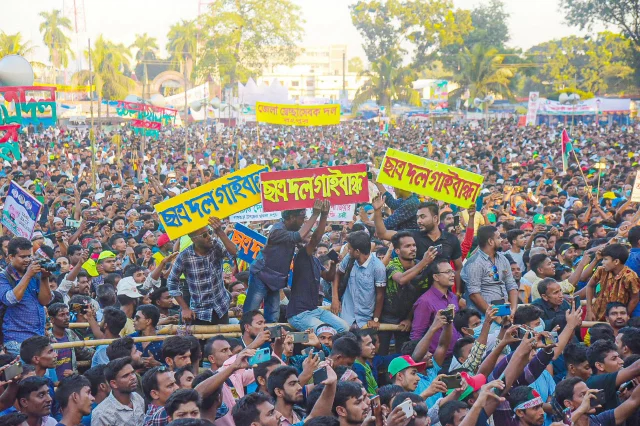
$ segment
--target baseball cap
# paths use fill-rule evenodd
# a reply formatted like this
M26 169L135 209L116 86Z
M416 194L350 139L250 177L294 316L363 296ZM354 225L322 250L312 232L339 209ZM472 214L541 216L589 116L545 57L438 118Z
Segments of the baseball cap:
M138 291L137 284L132 277L127 277L120 280L117 287L117 295L124 295L133 298L137 298L142 297L142 294Z
M418 371L424 371L426 367L425 362L417 363L408 355L404 355L393 359L388 367L388 371L391 377L395 376L396 374L405 369L410 367L414 367L418 369Z
M88 199L82 199L80 202L81 206L82 205L90 206L91 203L90 202Z
M157 246L160 247L170 242L170 239L166 233L160 235L157 240Z
M115 258L116 256L113 252L109 251L102 251L99 256L98 259L98 261L109 258Z
M470 376L468 373L463 371L464 372L460 372L460 376L466 381L468 385L458 398L461 402L462 401L474 392L476 392L482 388L487 382L486 376L482 374L478 374L474 376ZM447 391L447 395L453 392L455 389L450 389Z
M572 247L576 249L579 249L579 246L577 244L567 243L563 243L559 248L557 253L561 255L563 255L568 249Z

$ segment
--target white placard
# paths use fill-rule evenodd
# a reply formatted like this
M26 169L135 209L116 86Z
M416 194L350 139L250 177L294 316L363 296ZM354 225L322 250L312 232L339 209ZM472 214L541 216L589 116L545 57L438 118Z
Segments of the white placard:
M262 206L262 202L252 207L230 216L230 221L234 223L241 222L250 222L261 221L278 220L282 217L280 211L272 212L264 212ZM343 205L331 206L331 207L327 221L334 222L351 221L355 212L355 204ZM309 207L306 211L307 218L311 216L313 209Z

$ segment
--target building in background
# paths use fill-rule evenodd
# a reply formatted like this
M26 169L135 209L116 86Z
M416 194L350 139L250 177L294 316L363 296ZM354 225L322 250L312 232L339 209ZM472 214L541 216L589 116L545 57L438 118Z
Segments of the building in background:
M265 67L261 76L257 78L256 83L268 85L277 80L281 86L287 89L291 100L304 104L339 102L343 97L343 85L346 92L348 99L352 100L358 90L366 80L354 72L348 72L347 65L348 58L346 45L332 45L320 47L303 47L292 66L272 65Z

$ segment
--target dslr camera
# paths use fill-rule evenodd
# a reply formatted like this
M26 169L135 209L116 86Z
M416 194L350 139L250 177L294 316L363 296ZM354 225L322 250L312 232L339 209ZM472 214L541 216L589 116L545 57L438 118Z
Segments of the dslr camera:
M41 267L44 270L51 273L59 271L60 267L57 263L50 260L50 259L39 258L35 260Z

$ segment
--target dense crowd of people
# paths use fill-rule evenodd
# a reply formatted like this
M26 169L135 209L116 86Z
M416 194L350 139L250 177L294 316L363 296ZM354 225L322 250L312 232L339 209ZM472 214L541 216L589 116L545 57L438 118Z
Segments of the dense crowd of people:
M640 151L640 126L574 126L571 132L573 150L563 159L560 148L561 126L519 126L512 120L493 121L483 128L472 123L426 122L399 119L383 135L376 123L352 122L324 128L269 126L218 129L201 125L165 131L141 152L142 139L121 130L122 143L113 144L115 131L98 130L94 165L87 132L58 128L21 134L22 159L5 163L0 173L2 205L12 180L42 201L42 210L31 239L13 236L3 225L0 240L0 314L2 351L0 355L0 426L220 425L225 426L331 425L444 426L640 425L640 278L640 208L631 200ZM227 218L209 217L208 225L172 242L163 228L153 205L252 164L268 165L273 171L367 163L371 201L357 205L351 221L329 222L330 200L316 200L310 215L304 210L283 210L281 220L243 223L269 238L254 263L242 262L230 237L234 224ZM478 200L468 209L378 183L377 174L387 148L394 148L482 175L485 179Z

